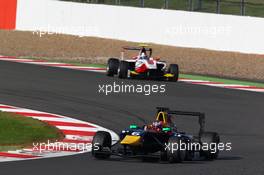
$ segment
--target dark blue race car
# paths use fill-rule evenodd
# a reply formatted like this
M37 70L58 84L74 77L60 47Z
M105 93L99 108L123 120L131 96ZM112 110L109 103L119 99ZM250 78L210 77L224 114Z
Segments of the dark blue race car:
M198 112L174 111L167 108L157 107L157 114L156 119L151 125L145 125L140 127L136 125L130 125L130 127L121 131L120 136L120 141L112 147L112 141L110 133L103 131L98 131L94 137L92 144L92 154L95 158L102 159L106 159L111 156L119 156L125 158L141 158L144 160L155 160L168 161L171 163L176 162L189 161L195 158L196 152L202 158L206 160L212 160L218 158L219 151L217 146L220 141L219 133L213 132L204 132L205 122L205 114ZM197 135L192 135L178 130L172 119L173 116L198 116L200 128Z

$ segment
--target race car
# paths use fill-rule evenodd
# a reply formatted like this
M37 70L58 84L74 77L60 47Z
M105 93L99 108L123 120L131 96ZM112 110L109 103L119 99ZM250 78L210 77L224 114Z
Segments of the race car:
M120 140L115 145L111 145L112 142L110 133L103 131L98 131L95 135L92 142L92 155L98 159L106 159L111 157L109 156L118 156L124 158L142 158L142 160L156 160L167 161L171 163L179 163L185 161L190 161L196 159L197 153L200 160L213 160L218 157L219 151L217 145L220 141L220 137L218 133L214 132L204 132L205 124L205 114L199 112L173 111L168 108L161 107L157 107L157 111L156 120L151 124L142 126L132 125L128 128L121 131L120 134ZM192 135L178 130L172 118L185 116L198 116L200 128L197 135ZM207 144L207 148L203 146ZM185 147L181 149L183 144Z
M121 59L115 58L111 58L108 60L107 67L107 75L110 76L118 75L119 78L137 78L152 79L165 80L174 81L178 81L179 73L179 66L176 64L170 64L168 68L167 65L165 61L161 61L159 60L161 59L152 57L152 48L151 48L147 45L142 44L137 47L123 47L123 51L121 53ZM124 56L126 51L137 51L137 55L129 59L124 59Z

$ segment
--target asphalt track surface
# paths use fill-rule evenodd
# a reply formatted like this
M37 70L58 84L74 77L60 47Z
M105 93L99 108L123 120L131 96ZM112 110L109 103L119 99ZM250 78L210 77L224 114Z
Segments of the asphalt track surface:
M105 96L105 95L98 93L98 85L110 83L114 81L120 82L120 80L109 78L100 73L71 70L0 61L0 103L60 114L87 121L98 124L118 132L132 123L142 124L152 121L155 111L155 106L167 106L173 109L197 111L201 111L206 113L206 130L215 131L219 132L223 142L232 142L232 152L221 152L218 160L214 161L200 161L188 162L181 164L173 164L149 162L142 162L139 160L121 160L117 158L111 160L99 161L92 158L90 153L66 157L24 161L0 163L0 171L2 175L10 174L14 175L18 174L39 175L59 174L68 175L76 174L80 175L95 174L105 174L109 175L116 174L128 175L149 174L157 175L164 174L201 174L205 175L230 174L264 174L264 155L263 151L264 145L264 94L260 93L242 91L187 84L183 83L172 83L166 82L166 93L147 96L140 94L117 94ZM138 84L164 84L165 82L142 81L134 80L123 82Z

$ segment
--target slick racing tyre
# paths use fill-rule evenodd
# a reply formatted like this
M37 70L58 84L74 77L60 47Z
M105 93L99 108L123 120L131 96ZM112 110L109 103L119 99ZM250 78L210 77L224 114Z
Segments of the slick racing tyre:
M168 161L167 151L162 150L160 153L160 160L163 161Z
M200 151L200 155L201 157L205 157L206 160L212 160L217 158L219 153L218 145L220 141L220 136L215 132L205 132L201 134L200 142L204 145L204 144L208 145L208 149L206 150L202 150Z
M123 79L128 77L128 73L129 67L128 62L124 61L121 61L119 65L118 73L118 77Z
M115 58L111 58L108 60L107 67L107 76L113 76L118 73L119 61L119 60Z
M185 159L186 155L186 150L181 150L180 147L180 143L184 143L184 141L179 137L174 137L174 136L170 138L169 139L168 143L169 147L167 150L167 156L169 163L180 163Z
M169 80L170 81L172 81L177 82L179 77L179 66L176 64L171 64L169 67L168 72L174 75L172 76L174 77L170 77Z
M92 145L92 154L95 158L100 159L106 159L110 157L111 153L111 147L112 139L110 133L105 131L98 131L93 138Z

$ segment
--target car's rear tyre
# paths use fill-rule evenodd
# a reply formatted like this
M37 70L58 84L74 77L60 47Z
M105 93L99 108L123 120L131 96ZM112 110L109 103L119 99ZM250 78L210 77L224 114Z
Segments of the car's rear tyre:
M173 77L171 77L170 76L169 81L172 81L177 82L179 78L179 66L176 64L170 64L168 71L170 74L173 74Z
M200 140L201 144L205 144L208 145L209 149L203 150L200 151L200 156L205 158L207 160L212 160L217 158L219 154L219 152L218 145L220 141L220 137L218 133L214 132L205 132L201 134L201 136Z
M167 149L167 155L169 163L181 163L185 158L186 154L186 150L181 150L180 147L181 143L184 143L184 139L183 141L180 137L171 137L170 139L169 137L168 146L169 144L169 149Z
M162 150L160 153L160 160L163 161L168 161L168 158L167 151Z
M119 60L115 58L111 58L108 60L107 67L107 72L106 70L107 76L113 76L118 73L119 61Z
M112 139L110 133L105 131L98 131L93 138L92 145L92 154L95 158L100 159L106 159L110 157L111 153L111 149Z
M124 79L122 78L127 78L128 76L129 65L128 62L124 61L122 61L119 63L118 76L118 77Z
M194 156L194 151L190 150L186 150L186 155L184 159L186 161L192 161Z

